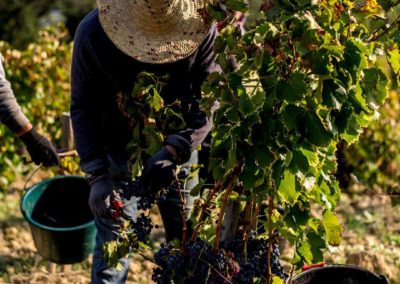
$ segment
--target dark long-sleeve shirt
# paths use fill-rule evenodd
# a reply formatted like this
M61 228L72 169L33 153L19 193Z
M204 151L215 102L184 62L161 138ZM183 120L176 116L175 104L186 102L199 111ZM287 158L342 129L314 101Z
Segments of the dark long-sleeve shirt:
M20 107L17 102L9 82L6 78L2 62L2 57L0 53L0 122L5 124L11 131L18 134L29 122L25 115L22 112Z
M78 28L75 36L72 67L72 90L71 113L77 149L81 158L81 166L84 171L90 173L106 167L107 163L106 155L110 151L119 153L125 150L127 144L131 138L128 122L118 107L116 97L119 92L127 93L131 91L137 74L144 71L162 75L169 74L168 85L163 87L162 97L167 104L179 99L184 107L187 129L179 133L191 143L192 149L196 148L204 139L211 129L211 122L199 108L201 82L212 72L220 70L214 61L213 44L216 34L215 26L211 27L207 36L196 51L189 57L173 63L163 64L148 64L140 62L120 51L109 39L102 28L98 18L98 11L94 10L82 21Z

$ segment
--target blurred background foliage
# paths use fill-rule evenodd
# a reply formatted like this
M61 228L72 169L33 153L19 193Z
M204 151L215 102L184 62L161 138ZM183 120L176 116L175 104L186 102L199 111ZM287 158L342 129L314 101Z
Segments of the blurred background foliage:
M82 18L91 10L95 7L95 0L10 0L5 1L0 1L0 40L8 42L15 48L24 48L30 43L35 41L38 35L38 31L48 26L63 22L67 28L72 39L77 26Z
M15 95L23 111L31 121L37 130L49 138L60 148L61 135L61 113L69 111L70 79L70 67L73 35L79 23L84 16L95 7L95 0L45 0L30 1L24 0L12 0L8 1L0 1L0 52L4 58L4 66L7 78L11 83ZM23 157L28 157L20 140L8 130L5 126L0 124L0 191L6 189L16 178L28 175L33 166L23 166ZM71 163L69 159L64 159L62 167L76 167L75 163ZM56 173L59 169L53 169Z
M58 144L61 136L61 113L69 111L69 97L70 89L69 78L72 44L66 40L68 33L66 29L62 27L49 28L40 32L36 42L29 44L26 48L21 50L15 49L6 42L0 42L0 52L4 58L4 66L7 78L11 83L13 90L22 109L37 130ZM22 159L23 149L21 141L4 126L0 124L0 189L6 186L25 170L29 171L30 167L22 167Z

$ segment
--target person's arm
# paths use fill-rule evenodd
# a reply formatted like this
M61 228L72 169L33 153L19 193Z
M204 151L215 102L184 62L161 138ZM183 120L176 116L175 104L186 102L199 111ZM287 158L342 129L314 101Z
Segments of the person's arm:
M201 99L201 86L208 76L210 74L214 72L221 72L219 65L215 63L214 43L217 33L216 27L214 24L211 28L209 33L199 48L190 74L192 82L192 94L189 94L188 102L189 112L185 118L187 126L187 128L179 133L178 134L186 139L190 144L190 151L195 150L205 139L211 130L212 126L212 117L208 117L200 108L199 104ZM219 107L217 100L211 108L211 114Z
M105 147L102 126L102 117L104 110L104 95L109 92L108 87L108 79L102 70L98 59L91 45L93 34L90 29L94 27L84 19L78 28L75 36L71 72L71 107L70 111L76 146L81 160L80 165L82 170L86 173L86 177L91 187L90 195L88 202L93 214L97 218L112 218L112 209L110 203L113 197L114 186L109 177L108 172L108 164Z
M77 150L81 159L81 168L87 175L96 177L105 173L107 168L107 160L103 144L103 140L101 126L101 103L102 99L101 97L105 90L101 90L101 83L105 81L103 74L88 40L85 29L86 25L78 29L75 37L71 71L71 116L74 134Z
M1 56L0 54L0 122L4 124L13 132L18 136L20 136L32 129L32 125L27 118L22 112L20 107L17 102L12 90L11 86L8 80L6 79Z
M38 165L41 164L45 166L59 165L59 159L56 150L50 141L38 133L36 131L25 115L23 113L17 102L12 90L11 85L5 76L4 67L3 69L1 54L0 57L0 122L3 123L23 141L34 163Z

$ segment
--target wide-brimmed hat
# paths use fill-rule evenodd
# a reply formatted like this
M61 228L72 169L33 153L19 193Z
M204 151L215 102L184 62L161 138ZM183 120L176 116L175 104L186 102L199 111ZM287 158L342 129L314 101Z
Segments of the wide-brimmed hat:
M132 57L141 62L158 64L174 62L187 57L195 51L206 36L210 25L203 20L202 14L207 5L207 0L97 0L99 11L99 17L101 25L109 38L120 50Z

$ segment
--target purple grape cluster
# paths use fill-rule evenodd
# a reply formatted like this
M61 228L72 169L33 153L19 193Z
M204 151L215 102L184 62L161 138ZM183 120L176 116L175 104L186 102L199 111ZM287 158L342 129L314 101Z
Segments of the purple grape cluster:
M142 214L136 218L136 221L132 221L131 223L131 227L133 231L137 237L138 241L144 242L147 241L149 234L150 236L151 231L153 228L152 222L150 217L145 215L144 213L140 213Z
M246 242L238 239L233 241L227 250L222 249L216 252L214 251L212 246L206 241L198 238L195 242L191 242L187 243L185 253L175 247L171 244L166 245L162 245L159 251L155 253L154 259L158 267L153 270L152 280L158 284L183 283L215 284L240 283L254 283L255 279L259 279L268 277L268 264L267 260L268 248L268 241L263 239L251 239ZM273 274L284 280L288 277L279 260L279 247L274 243L271 255L271 270Z
M141 183L139 178L139 180L131 184L127 193L130 196L126 196L129 198L132 196L138 197L137 206L138 210L147 210L152 208L157 201L158 200L158 196L157 192L150 191L148 187L144 186L142 182Z
M165 191L161 191L158 193L150 191L146 186L143 186L142 182L138 181L130 184L126 193L126 198L129 199L133 196L138 197L137 204L138 210L148 210L152 208L156 203L159 199L165 197L166 193ZM143 213L137 217L136 221L132 221L131 224L132 231L136 234L138 241L145 242L150 238L148 238L154 226L152 224L151 218Z
M159 251L154 254L154 262L160 266L153 270L152 279L155 283L160 284L169 284L174 279L184 279L186 274L185 267L185 262L183 254L171 244L166 245L162 245Z
M229 250L232 254L234 259L238 262L240 269L239 273L233 277L233 283L253 283L253 278L265 278L269 277L268 268L268 240L252 238L245 243L243 240L236 240L232 242ZM280 255L278 244L273 244L270 258L271 272L282 279L286 279L287 275L282 266L279 259Z

